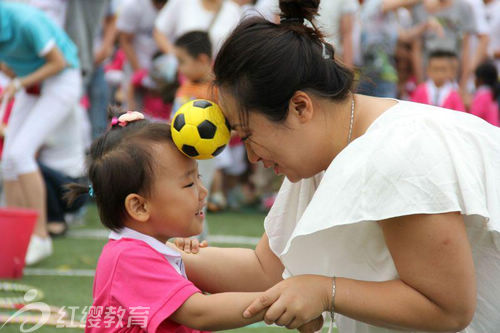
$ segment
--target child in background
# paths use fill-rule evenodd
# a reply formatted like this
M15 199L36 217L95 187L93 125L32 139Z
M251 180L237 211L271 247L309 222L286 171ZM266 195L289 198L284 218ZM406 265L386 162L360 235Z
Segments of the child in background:
M212 46L207 32L201 31L193 31L180 36L175 43L174 51L178 61L178 69L183 78L181 85L176 94L176 98L174 104L174 114L180 106L192 99L202 99L215 100L217 97L213 94L212 85L213 78L212 67Z
M213 76L212 67L212 45L208 33L203 31L192 31L180 36L175 42L174 47L174 52L178 62L178 69L181 76L181 84L176 94L171 118L184 103L194 99L206 99L216 101L217 99L212 87ZM222 155L228 153L226 148L221 154L214 159L199 161L200 174L202 175L204 186L210 190L218 168L217 162L222 159ZM208 228L207 223L204 223L203 233L199 237L200 240L204 240L208 233Z
M485 62L478 66L475 71L475 81L476 91L471 105L470 112L471 113L479 117L496 126L500 126L499 111L498 105L496 99L500 93L498 83L498 75L497 70L494 64L490 62Z
M117 328L124 332L200 332L197 330L219 330L240 327L263 319L263 314L251 319L243 319L243 310L262 293L226 293L205 295L187 279L180 253L172 247L166 245L167 240L173 237L189 237L200 233L204 216L203 209L207 192L199 179L197 162L181 154L172 142L169 124L153 123L145 119L141 112L129 112L113 119L111 129L92 144L87 173L92 186L71 185L67 196L70 202L87 193L94 197L102 223L111 230L109 242L104 246L97 266L93 290L93 309L102 309L90 313L87 318L86 332L115 332ZM105 324L111 322L112 326Z
M451 58L455 55L451 52L438 50L432 52L429 56L427 70L428 81L417 86L411 100L415 102L432 105L459 111L465 111L465 107L459 94L453 82L451 82L450 77L452 76L453 66Z

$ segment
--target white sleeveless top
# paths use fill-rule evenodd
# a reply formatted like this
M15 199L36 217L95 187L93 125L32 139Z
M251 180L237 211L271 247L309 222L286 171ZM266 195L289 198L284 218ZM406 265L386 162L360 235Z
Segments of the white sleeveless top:
M460 211L463 215L474 258L477 282L477 307L473 322L462 332L500 332L500 129L470 114L414 103L400 101L375 120L365 134L355 140L336 157L325 172L293 184L285 178L274 205L265 220L265 229L269 239L271 249L281 260L285 267L284 278L302 274L316 274L328 276L338 276L369 281L386 281L399 277L377 221L389 218L413 214L432 214ZM337 314L336 321L339 332L398 332L395 330L379 328Z

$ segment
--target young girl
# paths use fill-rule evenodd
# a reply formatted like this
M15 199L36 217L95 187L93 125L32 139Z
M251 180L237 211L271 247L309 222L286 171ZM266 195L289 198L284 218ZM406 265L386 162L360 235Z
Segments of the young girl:
M104 247L97 266L93 291L93 305L87 319L86 332L110 332L120 328L130 332L198 332L202 330L218 330L239 327L261 320L263 316L249 320L242 318L243 310L261 293L230 293L205 295L187 279L180 253L165 244L171 237L187 237L201 233L204 208L207 191L199 180L197 163L181 154L172 142L169 125L160 123L150 123L140 112L128 112L117 118L113 118L111 129L92 144L88 167L89 187L76 184L71 185L67 197L70 202L79 196L88 192L95 199L102 223L111 230L110 240Z
M499 111L496 99L498 97L499 91L497 80L498 75L495 65L489 62L484 63L479 65L475 71L475 84L477 89L469 112L483 119L496 126L500 126Z

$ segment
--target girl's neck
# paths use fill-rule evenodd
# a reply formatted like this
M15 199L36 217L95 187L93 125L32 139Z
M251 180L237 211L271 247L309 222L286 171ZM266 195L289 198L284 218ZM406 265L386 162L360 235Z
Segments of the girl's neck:
M134 221L128 221L124 223L124 226L135 231L140 233L151 237L163 243L166 243L171 237L159 235L151 230L151 226L147 223L140 222Z

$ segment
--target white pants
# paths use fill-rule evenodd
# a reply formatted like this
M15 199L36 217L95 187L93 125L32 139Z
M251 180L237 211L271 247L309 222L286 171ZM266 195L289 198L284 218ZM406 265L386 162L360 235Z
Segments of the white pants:
M69 113L74 111L81 95L82 86L80 73L78 69L67 69L45 80L42 84L40 95L34 104L32 97L23 90L16 95L16 100L8 124L5 139L2 167L4 179L10 181L17 180L20 175L31 173L37 170L36 156L37 152L51 134L62 123Z

